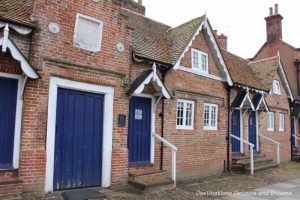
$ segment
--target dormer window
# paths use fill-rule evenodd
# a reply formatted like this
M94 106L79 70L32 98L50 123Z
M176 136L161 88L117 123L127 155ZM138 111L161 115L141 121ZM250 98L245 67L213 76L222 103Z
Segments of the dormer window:
M277 80L274 80L273 83L273 90L274 94L281 95L280 84L281 83Z
M74 46L87 50L94 52L99 52L101 48L102 35L103 27L103 22L94 18L80 14L77 14L74 35Z
M192 69L196 70L202 73L208 74L208 54L204 52L194 49L192 49Z

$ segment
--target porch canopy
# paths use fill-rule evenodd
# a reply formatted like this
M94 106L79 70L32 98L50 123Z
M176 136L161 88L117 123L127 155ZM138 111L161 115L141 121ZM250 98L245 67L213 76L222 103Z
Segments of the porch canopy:
M154 95L155 96L163 97L167 99L169 99L171 98L170 94L158 75L157 76L156 70L156 66L154 62L152 69L147 70L145 71L139 76L136 79L132 84L130 88L127 93L131 95L134 94L141 94L147 84L151 83L156 92Z
M23 54L18 48L16 44L10 39L9 38L9 30L8 25L7 23L4 29L3 37L0 37L0 45L2 53L3 53L7 52L7 48L9 50L13 58L19 62L20 62L20 65L23 72L26 76L32 79L38 79L39 77L39 75L32 66L27 59Z
M254 105L255 110L267 112L271 111L270 110L268 105L267 102L266 102L263 94L256 94L258 95L254 95L252 99L253 107Z
M255 110L254 106L253 105L252 101L249 95L249 91L247 90L242 90L241 92L240 90L234 99L231 105L231 108L238 109L250 109Z

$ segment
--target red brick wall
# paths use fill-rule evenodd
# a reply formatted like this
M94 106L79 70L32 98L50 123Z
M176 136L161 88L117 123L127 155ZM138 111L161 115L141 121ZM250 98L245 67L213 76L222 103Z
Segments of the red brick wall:
M177 162L178 178L201 176L205 176L222 172L224 168L224 163L227 159L227 141L226 139L228 127L227 114L228 114L227 101L227 96L226 83L201 76L178 70L171 70L167 75L166 80L166 84L171 94L174 95L172 99L166 100L165 111L165 122L164 137L178 148L177 155ZM193 130L177 129L176 124L177 99L181 99L194 101L195 110L194 115L194 125ZM204 103L218 104L218 127L216 131L203 130ZM209 73L222 77L220 70L213 59L212 52L207 43L202 33L197 36L192 45L192 47L208 53L209 61ZM171 170L171 150L165 147L164 156L164 169ZM182 58L181 65L191 68L191 48Z
M291 127L290 112L288 96L287 92L281 79L278 73L276 73L275 79L280 82L281 94L280 96L273 93L267 96L266 100L270 108L271 112L274 112L274 132L267 131L267 113L262 113L260 117L259 129L261 134L271 138L281 143L280 150L281 158L283 161L287 161L291 159L291 144L290 140L291 136ZM276 155L276 150L274 145L261 139L260 143L262 148L261 149L262 153L266 153L270 156L274 158ZM284 132L279 131L279 114L284 114Z

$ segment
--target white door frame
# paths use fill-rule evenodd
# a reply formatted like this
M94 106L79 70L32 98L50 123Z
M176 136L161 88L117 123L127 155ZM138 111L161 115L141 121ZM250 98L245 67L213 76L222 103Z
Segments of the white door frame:
M153 132L155 132L155 99L154 95L148 94L133 94L132 96L148 98L152 99L151 100L151 128L150 139L151 137L150 144L150 163L153 164L154 164L155 154L155 139L152 135Z
M244 135L244 134L243 127L244 129L243 124L243 116L242 111L243 110L239 109L240 115L240 137L243 141ZM244 153L244 146L242 141L240 141L240 152L241 154Z
M251 113L251 112L255 112L255 118L256 122L255 120L256 126L256 148L257 146L256 150L258 153L259 149L258 134L258 129L259 131L258 126L258 116L257 111L250 111L248 115L248 137L247 141L249 142L249 134L250 136L249 129L249 117Z
M53 190L54 161L55 141L56 110L57 102L57 92L58 88L62 88L71 89L79 91L89 92L93 93L104 94L104 100L103 123L103 139L102 160L105 162L102 162L102 174L101 187L109 187L111 182L111 170L112 148L113 117L113 111L114 89L113 87L103 86L98 85L79 82L60 78L55 77L51 77L50 81L48 107L47 136L47 142L46 146L47 152L46 171L45 188L45 192L52 192Z
M22 93L22 89L24 82L24 77L20 75L0 72L0 77L12 79L16 79L18 80L17 97L16 106L15 125L14 138L13 157L13 167L14 169L18 169L19 168L19 164L20 146L21 129L22 119L22 112L23 104Z

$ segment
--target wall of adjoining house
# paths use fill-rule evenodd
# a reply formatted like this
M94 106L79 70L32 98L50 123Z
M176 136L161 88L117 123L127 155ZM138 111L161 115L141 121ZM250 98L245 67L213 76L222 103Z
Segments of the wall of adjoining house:
M179 70L171 70L166 77L166 85L172 95L174 95L172 99L166 101L165 110L165 122L164 137L178 148L177 155L177 170L179 178L183 178L201 176L206 176L212 174L217 174L223 172L224 168L224 162L227 158L227 142L226 138L228 131L228 127L227 88L227 83L186 72ZM220 70L217 66L216 62L212 57L212 52L201 32L193 42L192 47L184 54L181 64L186 67L191 68L191 49L194 48L207 53L209 58L208 64L209 72L222 78ZM194 125L193 130L177 129L176 126L177 99L189 100L194 101ZM218 123L217 130L203 130L204 107L204 103L210 103L218 105ZM171 151L167 148L164 149L164 169L171 170Z
M270 108L270 112L274 112L274 131L267 131L267 113L262 113L259 118L259 128L260 134L264 135L273 139L276 141L280 142L280 155L282 161L287 161L291 160L291 140L290 142L291 134L291 127L290 108L289 103L288 94L284 86L284 84L277 72L274 79L280 81L281 94L280 96L272 93L265 98ZM270 157L276 158L276 146L261 139L260 143L261 147L261 151L264 155L265 153ZM279 114L284 114L284 131L279 131Z

